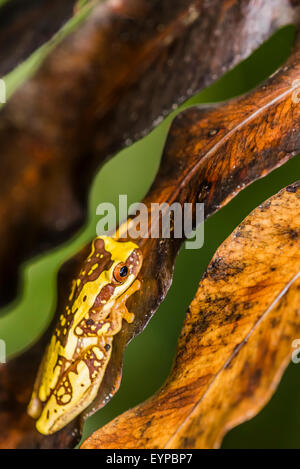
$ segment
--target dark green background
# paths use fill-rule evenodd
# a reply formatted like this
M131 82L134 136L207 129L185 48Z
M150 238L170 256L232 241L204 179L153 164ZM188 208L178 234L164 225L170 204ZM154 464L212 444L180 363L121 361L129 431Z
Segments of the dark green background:
M184 319L186 310L195 293L199 281L216 249L243 219L259 204L285 186L299 178L300 162L299 156L264 179L257 182L245 190L216 215L205 223L205 246L199 251L183 249L177 261L173 285L166 299L145 331L130 344L125 353L124 372L120 390L107 406L88 420L85 429L86 436L122 412L146 399L159 388L169 373L176 346L177 339ZM43 257L24 265L22 288L18 302L8 308L10 313L0 320L0 337L6 340L9 354L13 354L27 347L48 323L55 308L56 288L56 275L60 265L83 245L94 237L97 219L95 214L97 205L103 201L117 204L119 194L128 194L128 204L142 199L154 178L159 164L165 139L174 114L146 138L119 154L96 175L90 195L89 218L85 228L67 244ZM229 433L224 442L224 448L300 448L298 428L300 420L300 396L298 389L300 382L300 366L291 365L273 399L257 417ZM222 101L243 93L254 87L276 70L289 54L294 38L294 28L284 28L247 60L212 86L188 102L185 106L189 105Z

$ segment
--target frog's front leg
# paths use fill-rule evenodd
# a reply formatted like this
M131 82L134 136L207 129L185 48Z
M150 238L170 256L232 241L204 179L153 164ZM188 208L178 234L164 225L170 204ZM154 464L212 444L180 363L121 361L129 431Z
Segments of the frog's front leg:
M80 324L76 327L75 332L78 338L85 337L96 337L103 338L113 336L121 330L123 318L129 323L134 322L134 314L129 312L126 306L126 302L130 296L140 289L141 284L139 280L136 280L125 293L117 299L106 319L99 321L95 320L92 315L82 320Z
M107 333L109 336L110 334L114 335L120 331L122 326L122 320L125 319L130 325L134 321L135 315L129 312L126 306L126 303L129 297L139 290L141 286L140 280L136 280L126 292L118 299L113 307L110 315L110 319L111 325Z

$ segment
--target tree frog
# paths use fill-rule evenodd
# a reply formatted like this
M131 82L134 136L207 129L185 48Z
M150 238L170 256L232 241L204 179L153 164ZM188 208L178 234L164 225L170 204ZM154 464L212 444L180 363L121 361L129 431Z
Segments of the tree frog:
M28 408L28 414L36 420L36 428L41 433L47 435L57 432L87 408L96 397L112 352L113 336L121 330L123 318L130 324L135 316L127 311L126 300L140 288L140 282L137 277L142 264L142 254L137 245L132 242L121 242L109 237L97 237L93 242L91 253L84 263L77 279L73 280L71 291L66 306L59 319L40 366Z

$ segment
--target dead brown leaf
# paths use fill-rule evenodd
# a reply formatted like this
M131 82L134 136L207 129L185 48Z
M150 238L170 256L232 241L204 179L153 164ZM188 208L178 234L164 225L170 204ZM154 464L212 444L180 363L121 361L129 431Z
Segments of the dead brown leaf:
M293 102L293 94L299 90L294 82L300 75L300 52L298 39L294 52L285 66L262 86L243 97L213 108L193 108L186 111L175 120L172 126L159 172L151 190L144 201L149 207L152 202L205 203L206 218L213 214L247 185L268 173L300 152L300 105ZM171 284L175 259L184 239L150 239L139 240L145 260L139 277L143 288L128 301L128 308L135 313L135 321L132 325L125 324L120 333L115 337L113 351L99 394L91 407L81 415L81 425L87 416L105 405L118 388L120 383L124 349L131 339L143 330L165 297ZM34 430L34 422L30 421L20 429L26 410L25 396L29 396L37 370L51 327L43 339L35 348L24 353L5 366L5 371L1 372L0 427L5 429L8 420L13 423L10 428L12 446L59 447L67 442L70 447L79 436L79 422L73 422L70 428L63 429L56 437L43 437ZM60 314L65 304L72 278L76 277L89 250L88 246L62 269L60 283L60 298L56 315ZM12 379L17 369L26 370L25 376L20 373L20 381ZM5 445L11 440L8 434ZM6 405L10 401L9 412Z
M249 0L163 0L124 0L101 2L75 33L65 39L48 57L33 78L20 88L0 112L0 296L0 304L5 304L16 295L18 267L26 258L62 242L82 224L85 218L87 194L91 181L100 165L110 156L147 133L176 106L205 86L213 82L227 70L247 56L283 24L298 23L298 1L280 0L252 2L249 9ZM5 47L0 48L6 50L8 41L7 30L3 30ZM34 36L29 42L30 49L38 37ZM19 53L23 56L24 39Z
M0 76L3 76L11 71L14 67L18 65L30 55L36 49L52 37L67 20L73 15L73 11L76 0L36 0L10 0L0 6Z
M223 244L215 254L201 282L195 298L190 306L179 342L174 366L169 378L160 391L147 401L122 415L87 439L81 448L219 448L224 433L234 426L254 416L266 403L275 390L284 370L291 359L293 340L299 338L300 326L300 183L298 182L282 191L254 210Z

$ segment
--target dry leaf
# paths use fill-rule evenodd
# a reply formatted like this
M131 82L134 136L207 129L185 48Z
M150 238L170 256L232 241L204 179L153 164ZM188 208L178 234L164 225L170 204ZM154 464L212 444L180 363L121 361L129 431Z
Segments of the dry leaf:
M300 338L300 183L288 187L253 211L223 244L213 258L201 282L195 298L190 306L180 339L173 369L169 378L161 390L146 402L125 413L95 433L83 444L82 448L214 448L220 445L224 433L234 426L254 416L266 403L276 388L284 370L291 359L293 341Z
M159 173L145 202L150 207L151 202L204 202L207 217L224 205L246 185L263 176L298 153L300 149L300 106L291 99L298 90L294 82L300 74L299 42L286 65L263 85L246 96L212 109L193 108L178 116L171 129ZM139 243L145 260L141 273L142 290L128 301L128 308L135 313L135 321L132 325L125 324L120 333L115 337L113 351L99 394L91 407L81 417L81 422L76 421L54 437L43 437L34 430L34 422L25 416L27 397L33 385L33 380L51 328L46 332L45 336L36 347L14 359L0 374L2 391L0 398L0 428L4 428L8 419L12 423L5 441L5 445L20 446L54 447L63 445L67 440L70 447L79 436L79 427L88 415L106 404L119 387L124 349L131 339L141 332L164 299L171 284L175 259L184 239L141 239ZM89 249L89 245L61 270L60 299L56 315L60 314L68 296L71 279L76 277ZM26 369L26 376L21 380L14 381L15 369ZM6 405L10 401L9 412ZM26 425L20 424L27 419Z
M291 0L265 0L249 4L249 0L211 0L207 2L199 0L122 0L101 2L75 33L65 39L50 55L32 79L19 89L0 112L0 173L2 177L0 187L0 305L8 302L16 295L18 267L25 259L63 241L81 225L85 217L87 195L91 180L101 163L125 146L143 136L176 106L205 86L213 82L227 70L247 56L282 25L297 22L298 16L295 2Z
M26 0L26 2L15 0L12 0L0 5L0 76L4 76L24 60L41 45L51 38L68 19L73 16L73 11L76 0L37 0Z

